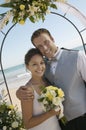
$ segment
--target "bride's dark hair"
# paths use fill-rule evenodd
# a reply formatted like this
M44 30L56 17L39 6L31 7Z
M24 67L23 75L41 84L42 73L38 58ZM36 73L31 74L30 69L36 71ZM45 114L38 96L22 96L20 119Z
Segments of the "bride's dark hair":
M33 56L38 54L39 55L43 58L43 56L41 52L36 48L31 48L25 55L25 60L24 58L25 62L25 63L27 66L29 62Z

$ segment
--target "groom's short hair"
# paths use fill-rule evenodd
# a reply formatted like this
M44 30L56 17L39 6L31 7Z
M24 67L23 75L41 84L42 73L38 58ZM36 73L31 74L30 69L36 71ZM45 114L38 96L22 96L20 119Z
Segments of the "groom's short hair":
M34 44L33 40L38 37L43 33L45 33L49 35L51 39L52 37L50 33L47 29L43 28L41 28L39 29L34 32L33 33L31 37L31 41L33 45L34 45Z

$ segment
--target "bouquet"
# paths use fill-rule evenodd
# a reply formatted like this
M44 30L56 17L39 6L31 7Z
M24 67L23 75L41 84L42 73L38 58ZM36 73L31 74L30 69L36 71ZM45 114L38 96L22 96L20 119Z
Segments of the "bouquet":
M24 24L27 18L32 22L35 23L35 22L40 20L41 18L43 22L45 19L45 15L50 13L50 9L53 8L53 9L57 9L56 2L63 2L66 0L4 0L6 1L2 4L0 4L0 7L8 8L8 10L4 13L0 14L3 18L1 22L1 28L0 26L1 30L5 24L6 25L9 21L12 16L12 21L13 23L17 23Z
M64 93L61 88L58 88L54 86L46 86L48 87L43 87L42 92L41 90L41 94L38 100L41 104L43 109L45 112L50 110L53 109L56 111L59 111L60 109L59 119L61 119L61 121L65 124L67 121L64 115L64 111L63 113L64 109L62 102L64 101Z
M23 126L22 118L20 113L18 112L18 108L13 106L13 105L7 102L6 101L5 97L7 96L5 95L4 94L4 90L2 90L0 96L0 130L25 130Z

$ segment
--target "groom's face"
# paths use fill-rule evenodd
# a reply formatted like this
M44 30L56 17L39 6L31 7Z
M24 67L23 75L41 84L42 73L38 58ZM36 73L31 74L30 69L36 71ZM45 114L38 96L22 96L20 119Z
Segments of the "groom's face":
M54 39L51 37L46 33L41 33L43 34L39 34L41 35L39 36L35 38L34 38L33 42L36 47L40 50L42 54L48 58L52 58L53 57L55 52L56 52L57 48L55 44L54 43Z

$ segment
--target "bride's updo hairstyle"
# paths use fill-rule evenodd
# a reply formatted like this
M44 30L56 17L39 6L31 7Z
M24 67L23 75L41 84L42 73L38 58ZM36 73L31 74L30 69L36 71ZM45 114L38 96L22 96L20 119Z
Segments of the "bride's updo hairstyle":
M29 65L28 64L33 56L38 55L40 55L43 59L43 56L41 52L36 48L31 48L25 55L25 60L24 58L25 62L25 65Z

